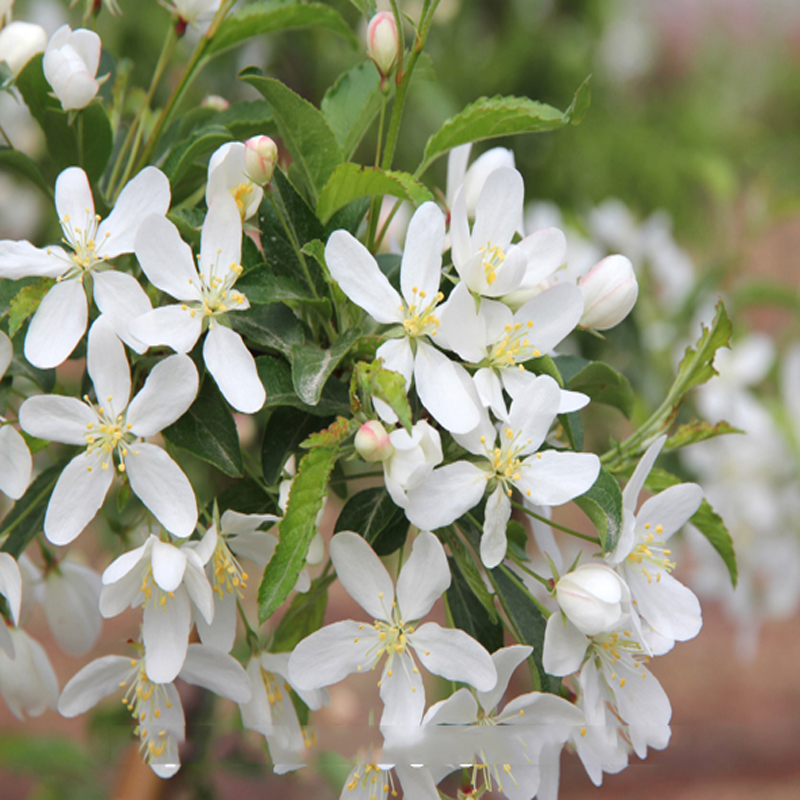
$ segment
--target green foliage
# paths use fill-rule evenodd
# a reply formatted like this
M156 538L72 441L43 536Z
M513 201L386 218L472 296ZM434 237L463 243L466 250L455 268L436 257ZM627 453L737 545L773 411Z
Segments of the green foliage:
M564 378L568 389L584 393L593 401L612 406L620 410L629 420L633 412L635 401L635 394L627 378L607 364L599 361L589 362L576 356L559 356L555 360ZM570 375L565 374L565 368L568 364L573 369L576 365L576 360L583 362L582 366Z
M349 498L336 521L334 532L351 531L359 534L368 542L379 556L388 556L404 545L409 526L404 511L396 505L384 487L373 487L360 491Z
M327 380L316 404L312 406L305 403L300 399L294 389L291 366L282 358L270 356L260 356L255 360L259 377L266 390L265 408L284 406L292 406L309 414L327 417L336 414L346 413L349 409L347 389L341 382L334 378Z
M206 156L221 146L233 140L233 137L226 128L218 125L208 125L195 131L188 137L179 141L171 150L167 156L161 168L173 185L182 179L192 164L202 156Z
M163 430L164 437L170 442L212 465L227 475L234 477L241 477L244 469L237 428L230 408L210 374L206 373L195 400L189 409L175 422Z
M292 407L284 406L275 410L270 417L265 428L262 446L261 461L264 480L270 486L276 485L280 479L285 464L290 456L301 452L301 444L311 434L327 427L333 420L329 418L319 417Z
M398 373L384 369L380 359L368 364L364 362L359 362L355 365L350 389L351 405L354 413L364 408L371 408L371 398L376 397L389 405L397 415L401 425L409 431L411 430L413 419L405 388L405 379Z
M415 207L434 198L429 190L407 173L392 171L385 172L376 167L368 167L346 162L337 167L320 194L316 211L323 222L327 222L335 212L358 198L390 195L411 202Z
M590 489L574 501L590 519L597 530L603 552L607 553L613 551L617 544L622 531L623 519L623 498L618 482L610 473L601 468L598 478Z
M272 652L290 652L303 639L318 629L322 626L328 598L328 588L335 578L332 576L322 576L312 581L309 591L305 593L298 593L293 599L274 634L270 648Z
M317 405L327 380L359 338L361 332L357 329L350 329L336 340L328 350L324 350L312 344L302 344L294 345L291 350L292 366L292 380L294 388L301 400L311 406Z
M328 479L337 455L337 447L320 447L309 451L300 463L291 489L287 510L280 527L280 540L272 558L265 569L258 593L259 621L263 624L288 597L305 562L311 540L316 532L316 516L321 508L327 489Z
M679 365L676 380L670 392L670 399L676 408L687 391L693 387L704 383L717 374L712 364L717 350L722 347L729 347L732 325L721 300L716 306L715 315L710 327L702 326L702 335L693 348L688 346Z
M445 593L446 606L454 626L463 630L479 642L491 653L501 648L504 642L504 630L495 612L494 619L488 612L483 602L476 597L470 585L462 574L454 558L448 558L452 578L450 586Z
M40 278L34 283L23 287L15 297L9 302L9 311L8 336L13 337L27 319L35 313L44 297L54 284L54 279L48 278Z
M280 303L270 305L258 306L230 315L232 326L236 331L259 346L274 350L290 358L293 346L305 343L306 335L302 325L290 308Z
M52 201L53 197L53 189L44 176L38 164L25 154L18 150L8 147L2 146L0 149L0 165L7 168L28 179L48 196Z
M688 423L680 425L676 432L668 438L661 452L666 452L679 449L685 446L723 435L745 433L724 421L715 424L695 419Z

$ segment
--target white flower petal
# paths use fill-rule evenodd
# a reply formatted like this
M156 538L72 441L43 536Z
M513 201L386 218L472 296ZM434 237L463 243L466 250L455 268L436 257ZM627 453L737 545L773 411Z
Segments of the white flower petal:
M528 266L522 288L527 289L535 287L547 278L566 261L567 242L564 233L557 228L551 227L536 231L523 239L518 245L526 255Z
M93 323L89 333L87 352L87 370L93 383L98 404L110 412L109 416L115 418L123 412L128 403L131 386L130 370L123 344L117 336L110 320L102 316Z
M80 167L70 167L60 173L55 183L55 205L59 220L86 230L87 223L95 217L95 206L89 182L85 172Z
M215 611L214 594L206 576L203 566L195 551L190 548L184 547L187 557L187 567L184 576L183 584L195 606L207 623L212 623Z
M3 425L0 429L0 490L9 497L16 500L23 496L30 482L32 467L31 455L24 439L11 425Z
M52 286L45 296L31 320L26 337L24 347L25 356L31 364L42 369L56 367L65 361L75 348L86 330L88 315L88 306L83 284L77 280L66 280Z
M560 505L586 492L594 483L599 472L599 459L594 454L546 451L524 459L522 466L522 478L515 483L534 504L549 506Z
M504 249L509 245L514 234L521 225L522 211L524 196L524 182L519 172L510 168L500 168L493 171L487 178L476 207L475 218L472 234L473 250L489 245L494 247L498 246Z
M202 316L191 309L176 305L168 305L150 311L130 321L128 327L130 334L137 340L148 346L166 345L179 353L186 353L193 348L202 330Z
M156 538L153 542L151 554L153 577L157 585L165 592L173 592L182 582L186 568L187 558L185 553L180 548Z
M668 488L644 502L636 517L636 528L637 534L642 535L647 527L654 530L660 525L662 529L658 537L666 540L689 520L699 507L703 498L703 491L699 485L691 483L682 483Z
M408 638L423 665L431 672L451 680L468 683L481 692L487 692L493 689L497 680L497 673L491 657L484 647L466 633L460 630L441 627L435 623L426 623L417 629Z
M331 275L339 284L342 290L354 303L368 312L377 322L385 324L403 322L403 300L380 270L375 260L364 246L349 233L343 230L336 230L329 238L325 251L325 259Z
M396 727L418 726L421 722L425 707L425 693L421 675L410 652L404 650L393 658L390 663L387 659L380 681L380 697L384 704L384 708L380 721L381 731L385 733Z
M432 301L438 293L441 277L441 257L445 243L445 221L443 213L434 202L427 202L418 207L411 219L406 236L400 271L401 287L402 294L408 304L421 304L420 297L425 297L424 303Z
M143 220L151 214L164 216L169 208L171 195L169 182L166 176L156 167L146 167L125 185L117 200L114 208L109 217L100 224L97 234L98 245L103 256L112 258L120 254L133 252L136 234Z
M455 195L451 208L450 220L451 252L454 267L461 278L465 279L464 267L471 258L473 254L472 242L469 225L464 188L459 188Z
M564 676L576 672L580 668L589 645L589 639L558 611L549 616L546 627L543 651L543 665L546 672L551 675Z
M401 569L398 579L396 591L398 607L404 622L410 622L424 617L430 610L435 602L450 586L451 576L444 549L438 539L431 533L424 531L414 540L411 554Z
M86 445L85 436L89 426L97 422L96 415L87 404L75 398L56 395L37 395L26 400L20 408L19 415L20 425L27 433L42 439L76 445Z
M640 460L631 478L623 491L623 503L624 507L635 511L638 503L638 499L647 477L667 439L667 435L662 435L651 444Z
M376 357L383 359L383 368L396 372L403 376L406 382L406 388L409 386L413 372L414 356L408 338L388 339L376 351Z
M61 275L69 268L70 258L62 248L55 246L41 249L35 247L27 241L17 241L5 240L0 242L0 278L6 278L14 280L24 277L31 276L56 278Z
M93 289L94 301L103 315L110 319L117 336L136 352L142 355L148 346L130 333L129 326L134 319L152 311L152 306L148 297L137 280L132 275L114 270L93 272Z
M638 611L656 632L674 641L686 641L695 637L702 627L702 614L699 602L694 593L664 570L654 569L650 578L645 577L640 570L626 569L626 576L632 595L636 598Z
M452 148L448 154L446 193L447 206L451 208L456 192L464 182L472 146L471 142Z
M44 579L44 607L49 627L60 648L69 655L80 656L90 651L99 637L101 627L101 616L99 612L99 599L102 586L100 578L94 571L81 565L68 562L60 562L60 574L52 572Z
M6 599L13 623L17 624L19 619L22 597L22 579L19 567L13 557L9 553L0 552L0 592Z
M447 300L437 309L440 322L436 336L437 345L456 352L462 360L477 363L486 356L486 335L484 315L479 313L475 300L463 280L453 290Z
M554 286L525 303L514 316L515 322L520 322L523 326L532 321L528 337L531 345L543 353L549 353L577 326L583 312L583 296L580 290L573 284L566 283Z
M0 331L0 378L2 378L11 362L13 358L13 344L5 332Z
M197 631L202 643L207 646L223 653L229 653L235 643L237 618L236 605L236 598L233 593L224 593L221 597L215 594L213 596L214 607L213 612L213 618L210 624L206 622L201 613L194 614Z
M253 357L239 334L218 323L213 323L205 339L203 350L205 364L229 404L242 413L254 413L262 407L266 398L265 389L258 376Z
M145 649L145 667L148 679L157 683L169 683L175 679L183 666L187 651L191 624L191 614L190 603L187 593L179 588L163 607L145 604L142 629L142 639Z
M373 618L387 621L391 620L391 608L395 593L393 582L386 569L372 548L360 535L347 531L335 534L330 543L330 556L339 579L348 594Z
M238 269L241 260L242 220L236 203L230 192L223 192L212 197L208 212L204 221L201 234L201 247L200 270L204 275L204 281L208 286L213 277L225 278L232 269Z
M197 370L191 359L184 355L173 355L162 360L152 369L142 389L131 402L128 408L126 419L132 433L142 437L152 436L174 422L184 414L195 400L198 389L198 379Z
M44 532L50 542L57 545L65 545L74 540L94 517L102 505L113 480L114 474L113 465L104 470L97 455L84 452L73 458L61 474L50 498L44 522Z
M511 513L511 502L502 484L498 485L486 501L484 526L480 544L481 560L485 567L492 569L502 562L506 555L507 545L506 529Z
M126 680L132 670L131 659L121 656L110 655L92 661L73 676L64 688L58 701L58 711L62 716L70 718L85 712L106 697L120 691L120 683Z
M247 703L252 698L252 685L249 677L238 661L226 654L198 644L191 644L188 648L184 664L178 676L188 683L200 686L238 703Z
M175 536L184 537L191 535L197 525L197 507L193 490L187 478L174 461L160 447L141 442L131 446L125 460L126 468L132 490L136 494L167 530Z
M408 492L408 504L406 508L406 515L411 523L423 530L433 530L448 525L475 506L484 495L488 474L472 463L463 461L458 462L436 469L422 485Z
M533 652L533 648L526 645L514 645L506 647L502 647L490 655L497 671L497 683L490 692L478 692L478 701L485 712L490 713L497 707L506 691L512 674Z
M176 299L184 301L200 301L202 296L202 284L197 273L191 249L181 238L176 226L160 214L153 214L142 220L135 237L135 253L145 274L153 285Z

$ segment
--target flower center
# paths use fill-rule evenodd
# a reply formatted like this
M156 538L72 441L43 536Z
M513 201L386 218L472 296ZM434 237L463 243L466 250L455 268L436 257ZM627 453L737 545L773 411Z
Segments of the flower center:
M144 572L140 591L144 596L145 600L143 605L147 605L151 600L154 608L160 608L165 611L168 600L174 599L174 591L165 592L154 580L152 566L151 566Z
M254 189L253 183L248 181L238 184L235 188L231 189L231 194L235 201L241 217L244 218L249 201Z
M512 489L508 484L521 480L521 470L525 465L522 461L521 455L527 446L531 444L531 439L520 442L521 432L514 432L509 426L502 430L500 441L500 445L493 448L486 447L486 454L491 466L491 471L487 473L487 481L495 479L504 487L509 497L512 493ZM485 436L481 436L480 443L486 446L487 441Z
M505 333L494 345L489 352L487 359L489 366L495 369L509 368L517 364L523 369L521 362L540 356L541 352L529 343L528 333L533 326L534 322L530 320L524 325L520 322L504 325Z
M505 255L503 249L498 246L492 246L490 242L486 246L479 247L479 252L484 253L483 260L483 264L486 283L490 286L494 283L497 277L497 271L502 265L505 260Z
M282 715L284 712L281 704L290 691L290 687L288 683L281 681L278 676L266 670L262 667L261 674L267 694L267 698L272 710L274 722L275 714Z
M440 322L433 312L437 305L444 299L444 295L439 291L432 300L428 300L426 292L415 286L412 289L412 298L409 304L398 307L405 316L403 326L407 334L412 337L427 335L435 336Z
M87 453L100 452L101 458L101 468L106 471L113 462L113 455L116 450L119 463L118 468L120 472L125 472L125 458L128 453L128 447L136 438L130 431L131 425L125 423L125 414L120 414L115 417L108 413L103 406L96 408L89 402L88 396L84 398L96 415L97 421L88 424L84 436L87 447ZM87 467L87 471L91 471L92 467ZM107 401L111 403L111 396Z
M616 665L621 664L627 672L635 672L641 668L640 663L649 661L649 656L644 652L640 642L633 638L629 630L618 632L599 634L592 638L592 647L596 660L602 668L603 672L612 682L618 682L621 689L626 685L626 678L617 676ZM641 677L646 678L646 672L642 672Z
M663 535L663 525L657 524L654 528L650 523L646 523L644 527L645 533L643 537L628 555L627 560L634 567L639 568L650 584L654 579L658 583L661 579L662 570L668 573L675 567L675 562L670 560L671 550L664 547L665 542L656 541L656 536ZM656 569L655 575L648 570L648 565L653 565Z
M210 263L206 272L199 272L200 284L199 289L202 299L198 302L180 305L183 311L189 310L190 316L194 317L198 311L203 315L203 322L208 324L209 329L213 327L213 318L239 306L245 302L245 296L232 288L238 278L242 273L243 269L241 265L232 262L227 268L220 268L219 261L221 250L217 250L215 259Z
M384 800L390 793L392 797L397 797L397 792L394 787L391 773L374 764L364 764L363 767L357 767L352 774L352 778L347 785L348 791L354 791L360 786L369 792L369 800Z
M103 240L98 243L96 239L97 229L102 217L93 214L91 208L86 208L85 222L79 224L68 214L59 220L63 234L63 241L74 251L69 257L67 269L62 275L56 278L57 282L72 279L82 280L84 275L92 270L96 264L104 262L108 257L101 253L105 240L110 236L110 232L106 232ZM48 255L52 255L52 251L48 250Z
M220 599L224 597L225 593L230 594L236 593L242 598L242 590L246 587L249 576L242 568L222 538L218 537L216 547L212 557L213 571L213 589L218 595Z

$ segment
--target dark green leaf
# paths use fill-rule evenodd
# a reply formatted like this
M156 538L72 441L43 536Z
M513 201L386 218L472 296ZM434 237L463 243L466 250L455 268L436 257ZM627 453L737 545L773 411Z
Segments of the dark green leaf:
M704 498L698 510L689 520L708 540L721 557L728 570L733 587L736 587L738 580L738 566L733 541L722 518L715 511ZM645 481L645 487L656 493L677 484L681 483L681 479L674 475L658 468L653 468Z
M336 230L343 229L355 236L368 210L370 203L369 198L363 198L354 201L338 211L332 216L325 227L325 240L326 242L332 232Z
M18 150L3 146L0 149L0 165L8 168L31 181L40 189L52 200L54 196L53 189L45 178L38 164L25 154Z
M302 401L313 406L319 402L323 388L328 379L352 346L358 341L360 334L359 329L350 329L336 340L328 350L324 350L312 344L294 345L291 350L292 366L292 379L295 390Z
M291 355L292 347L305 342L305 333L300 322L291 310L280 302L272 305L257 306L229 316L234 330L258 345L281 352L288 357Z
M25 286L19 292L9 303L9 314L8 333L9 337L13 337L28 317L34 314L46 294L54 284L55 280L51 278L39 278L36 283Z
M317 530L315 520L325 498L330 473L336 460L337 448L320 447L308 452L301 461L292 485L286 513L280 525L280 540L272 558L266 568L258 591L259 621L263 624L273 614L290 594L305 563L310 543Z
M627 418L631 417L635 403L635 394L627 378L603 362L595 361L587 365L567 381L568 389L586 394L594 401L618 408Z
M597 530L604 554L613 551L617 544L622 531L623 517L623 506L622 493L616 479L609 472L601 468L597 480L587 492L574 501L592 521Z
M340 513L333 532L352 531L362 536L379 556L389 555L404 545L409 525L402 508L396 506L384 486L382 486L365 489L351 496Z
M259 91L271 105L275 121L282 139L293 159L293 163L303 175L305 187L316 206L319 193L327 182L334 169L342 162L342 154L335 136L321 112L278 80L245 71L239 76Z
M234 138L226 128L218 125L209 125L196 131L186 139L179 140L169 153L162 166L162 170L173 184L182 178L191 164L201 157L210 153Z
M244 293L250 302L256 304L268 304L286 301L309 301L314 299L307 285L292 272L283 272L282 264L278 263L270 267L264 265L243 274L236 284L236 288Z
M220 514L229 509L248 514L280 513L274 498L264 490L262 486L249 477L234 483L223 492L217 496L216 501Z
M300 445L311 433L321 430L333 421L331 418L318 417L290 407L280 407L273 412L267 423L262 444L262 470L265 482L271 486L276 485L280 479L285 464L289 456L302 452Z
M380 111L383 96L380 86L380 75L372 60L366 60L340 75L336 82L328 89L321 103L321 110L334 133L341 148L345 161L350 159L362 138Z
M504 632L503 627L496 615L493 621L483 604L474 594L469 585L461 573L454 559L448 557L452 578L450 586L445 593L445 599L453 624L458 628L466 632L481 644L491 653L501 648L504 643Z
M407 173L392 171L385 172L376 167L367 167L352 163L344 163L337 167L320 193L317 208L318 216L324 223L328 221L333 213L358 198L388 195L408 201L417 206L434 198L429 190Z
M221 52L254 37L285 30L306 27L319 27L328 29L346 38L354 47L358 47L358 41L347 23L337 11L329 6L319 3L304 3L287 0L272 0L267 2L252 2L231 14L223 21L211 42L208 50L209 56Z
M307 593L298 593L294 598L274 634L271 652L289 652L304 638L317 630L322 626L325 612L327 605L328 589L334 578L333 574L315 579Z
M492 595L487 588L480 570L475 561L473 556L460 538L453 533L451 527L444 530L445 537L453 558L458 567L460 577L465 581L471 593L482 605L486 614L491 622L496 623L499 619ZM471 538L473 547L478 548L481 532L473 529ZM463 519L459 523L459 527L464 531Z
M548 375L558 382L560 388L564 387L564 379L560 370L560 366L557 366L556 361L547 354L525 362L524 367L529 371L538 375Z
M0 549L10 554L16 559L23 553L33 538L43 530L44 518L51 494L60 475L69 461L65 460L49 468L37 476L20 499L15 504L11 510L0 523L0 537L9 535Z
M346 414L349 410L347 387L335 379L329 379L326 383L318 403L314 406L307 405L296 395L293 384L290 365L283 359L271 356L261 356L256 359L258 375L266 390L265 408L285 406L290 406L314 415L327 417L337 414Z
M210 375L206 373L196 399L187 412L174 423L163 430L163 435L168 441L216 467L224 473L233 477L241 477L243 473L243 464L237 429L229 406Z

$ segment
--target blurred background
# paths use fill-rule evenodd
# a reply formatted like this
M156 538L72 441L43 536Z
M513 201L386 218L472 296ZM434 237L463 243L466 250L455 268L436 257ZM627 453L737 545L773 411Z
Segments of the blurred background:
M721 368L723 390L698 393L696 405L714 423L724 418L752 434L709 442L670 467L708 488L709 500L725 517L740 553L740 587L734 595L720 565L690 535L682 547L677 574L700 594L706 624L699 636L658 661L656 673L673 703L673 742L595 789L572 754L562 757L562 799L603 798L796 800L800 795L800 569L796 430L800 425L800 381L791 357L800 338L800 4L791 0L442 0L402 129L396 167L414 171L427 138L444 120L481 95L520 95L565 109L578 85L591 73L592 105L581 126L494 143L511 148L527 185L527 231L555 223L568 233L570 259L594 261L609 252L622 252L633 260L642 288L636 312L602 341L583 338L574 346L623 370L646 399L662 397L683 346L696 339L722 296L734 321L734 347ZM192 748L177 779L163 784L138 762L124 709L112 703L74 722L51 712L23 725L0 705L0 798L200 798L337 797L325 777L341 773L336 760L288 778L272 778L259 738L234 734L240 723L232 710L214 729L232 732L213 740L201 734L212 713L209 699L187 692L193 721ZM256 96L235 78L240 69L254 64L317 104L340 71L364 59L332 32L314 30L264 37L217 59L194 84L187 107L214 93L230 101ZM146 87L170 18L154 0L119 0L121 19L101 13L97 27L107 49L131 63L130 82ZM0 238L45 237L55 221L49 202L14 176L0 171ZM40 22L50 34L66 20L77 28L82 10L54 0L16 0L14 18ZM17 146L35 155L42 144L11 95L0 95L0 121ZM44 643L63 685L82 664L57 652L42 620L35 617L27 628ZM334 686L332 705L322 725L348 726L357 698ZM189 31L163 85L164 95L188 56L196 33ZM122 618L104 624L105 647L132 634ZM354 5L342 0L331 2L356 28L364 26ZM445 186L445 160L438 161L426 177L428 185ZM364 141L356 158L369 163L375 139ZM401 8L414 18L416 0L401 0ZM348 611L332 601L330 619Z

